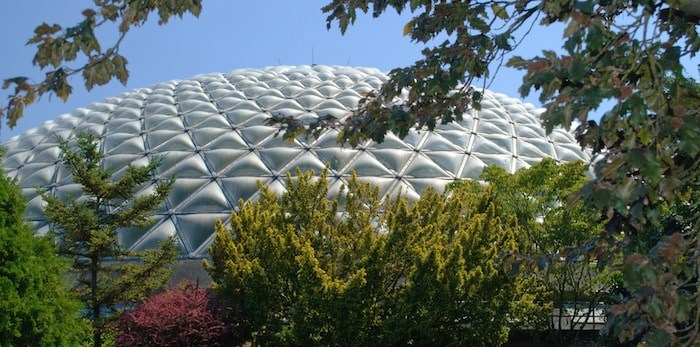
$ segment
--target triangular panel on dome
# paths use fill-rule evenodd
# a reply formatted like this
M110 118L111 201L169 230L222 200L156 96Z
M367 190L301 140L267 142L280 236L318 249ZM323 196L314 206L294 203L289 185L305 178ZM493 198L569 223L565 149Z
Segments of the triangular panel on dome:
M53 177L56 170L56 165L52 165L34 170L29 174L22 178L19 185L20 188L41 187L48 185L52 182Z
M135 244L130 247L131 250L138 252L158 248L160 243L167 240L172 237L175 237L175 245L177 250L181 254L186 252L186 247L184 246L183 241L178 235L176 227L169 217L161 223L151 228L149 232L142 236Z
M370 177L371 176L395 176L396 174L391 171L375 158L367 152L359 154L354 162L352 162L350 166L345 168L345 170L341 173L345 174L349 174L353 172L356 172L358 176Z
M246 149L231 149L219 148L221 149L208 150L200 152L204 157L207 164L213 171L216 174L220 172L234 161L244 155L250 153L250 151Z
M59 159L61 152L59 147L52 143L42 143L34 148L34 155L31 160L34 162L38 162L55 163Z
M235 131L230 131L221 135L207 144L203 146L209 149L249 149L250 147L242 137Z
M303 137L295 138L290 140L283 137L283 133L268 138L268 140L262 143L260 143L260 147L265 148L288 148L301 149L304 147L302 143Z
M264 95L266 96L262 96L255 99L256 103L262 108L260 109L268 110L275 107L278 104L285 100L283 96L281 94L280 96L274 95Z
M462 150L466 149L470 141L472 135L471 130L463 128L454 123L450 123L451 127L447 127L436 132L441 136L449 141L457 147Z
M181 212L181 210L177 207L191 196L198 190L207 185L211 182L211 179L182 178L181 178L177 179L177 184L173 185L172 191L170 193L167 199L168 204L177 212Z
M294 160L304 152L304 149L300 148L286 148L274 147L272 148L267 148L259 150L259 154L261 158L267 165L271 169L277 172L282 172L289 163Z
M185 211L198 213L205 212L209 213L214 212L229 212L232 208L219 185L214 180L210 183L194 193L186 202L175 208L177 210L181 212Z
M325 164L310 152L306 151L302 155L298 157L286 167L282 173L289 172L295 174L297 170L302 172L313 171L317 175L326 170Z
M97 136L99 136L103 133L105 126L102 124L97 124L83 123L76 126L75 129L76 132L87 133ZM56 135L63 137L68 136L69 132L57 132Z
M419 139L416 139L415 135L411 133L402 139L392 133L387 133L384 139L381 143L377 143L373 145L373 148L380 149L396 149L405 150L407 149L412 150L418 143Z
M545 130L538 125L521 124L517 124L514 128L516 136L521 138L536 139L540 139L545 138L546 134Z
M182 131L168 130L161 130L159 131L148 132L146 136L146 142L149 148L153 149L169 140L175 136L182 134ZM135 134L131 134L132 136Z
M518 157L515 162L515 171L517 171L524 168L528 168L534 164L540 161L540 159L531 158L525 157Z
M476 138L471 151L472 153L487 154L489 155L494 154L512 154L513 138L509 136L482 135L478 135Z
M125 142L135 138L139 139L143 142L139 133L135 134L119 133L117 134L112 134L105 137L102 141L102 149L108 154L117 147Z
M34 155L33 151L29 150L24 150L20 151L15 151L11 153L6 153L2 161L3 167L14 168L18 167L24 163Z
M457 178L464 179L479 180L482 172L486 165L482 160L475 155L471 154L468 158L465 164L462 169L460 176Z
M415 201L421 198L419 194L410 183L402 179L389 190L384 197L384 199L395 199L400 196L406 198L410 201Z
M283 177L279 176L265 183L265 185L269 191L274 193L280 195L284 194L287 190L286 185L286 177ZM252 198L256 198L255 194Z
M512 109L514 108L509 108L511 120L519 126L516 129L521 126L530 126L538 128L542 130L544 129L540 125L539 119L539 115L535 115L531 113L524 109L518 112Z
M328 193L326 198L331 199L335 198L342 191L347 194L347 189L348 185L345 179L340 177L337 178L333 177L327 177L328 185ZM342 204L344 200L341 200Z
M401 172L408 161L416 152L412 150L408 149L404 150L386 149L373 149L369 150L376 159L386 167L392 170L397 173Z
M214 227L217 220L226 220L230 217L228 213L208 213L206 214L181 214L175 215L176 224L178 228L180 236L188 252L193 252L199 248L214 232Z
M167 116L176 116L178 113L176 106L174 104L174 100L170 100L167 104L162 102L154 103L148 103L145 107L143 111L144 116L164 115ZM170 96L169 99L173 99Z
M321 134L318 139L313 142L313 146L317 148L324 148L341 147L338 143L337 138L339 134L339 131L335 129L328 129Z
M180 109L182 113L192 112L195 111L208 112L213 114L217 114L218 112L217 108L211 103L197 100L185 100L180 102Z
M413 187L418 194L422 194L426 189L431 188L435 190L440 193L444 192L446 186L450 183L455 182L455 179L428 178L405 178L405 181L409 182Z
M347 148L318 148L313 150L313 152L324 164L328 164L331 170L340 171L361 151L353 149Z
M112 119L138 119L141 114L140 106L129 107L125 105L121 104L112 113Z
M122 228L118 230L117 238L119 243L125 248L129 249L142 238L151 228L155 227L158 222L159 217L163 216L152 216L150 222L154 224L146 227L138 227ZM169 221L169 218L166 218L165 221ZM172 228L175 228L171 221ZM176 233L172 234L175 235Z
M513 131L513 125L505 120L495 121L497 120L490 120L488 121L484 120L480 120L477 126L476 133L480 134L499 135L504 135L511 136Z
M255 108L258 112L261 109L255 103L247 99L245 95L242 92L236 91L237 94L230 94L223 97L219 98L214 101L219 109L223 111L228 111L237 108L241 107L243 109L251 106L246 106L246 103L255 104Z
M573 135L561 129L554 129L549 136L554 142L566 144L576 144L576 142Z
M33 198L27 199L25 194L25 199L28 200L26 206L25 211L24 218L31 220L37 220L45 218L45 203L42 197L38 195Z
M162 174L165 176L173 176L179 178L199 178L212 176L212 174L207 167L202 157L197 153L183 159L167 171Z
M124 154L143 154L145 150L144 142L141 136L132 136L124 139L120 144L114 147L106 152L111 155Z
M56 166L53 162L51 163L42 162L36 163L31 162L24 165L17 170L17 174L16 178L19 182L18 184L20 188L29 188L37 186L31 183L23 182L38 172L44 172L38 176L35 176L35 179L40 181L49 174L49 170L51 173L55 170Z
M565 144L558 144L555 148L557 155L557 159L564 162L570 162L583 160L582 156L578 153L579 149L577 145L575 144L563 145Z
M230 131L230 129L214 127L198 127L191 132L191 133L194 140L199 147L204 147L212 141L216 139Z
M192 155L192 152L186 151L170 151L162 153L156 156L159 161L160 159L160 165L156 169L157 174L162 174L170 169L175 166L186 158Z
M368 183L375 187L379 188L379 197L380 199L384 198L387 193L392 186L398 181L396 178L374 177L362 176L358 175L358 181Z
M224 115L220 114L213 114L198 112L193 112L186 114L183 118L187 124L189 126L195 129L200 130L208 128L216 128L224 130L230 129L230 125L228 119Z
M253 147L258 145L269 137L273 136L278 131L275 128L267 126L258 125L254 126L246 127L239 130L244 139Z
M492 121L501 121L509 118L509 114L504 109L497 107L483 108L478 112L479 119L483 120Z
M239 176L237 177L220 178L220 180L225 192L227 192L231 201L230 202L232 206L237 207L239 199L246 201L250 199L258 190L258 182L261 182L264 186L271 178L246 176Z
M465 147L467 142L465 142L464 146L455 145L453 142L444 137L440 134L434 132L430 132L427 138L420 148L421 150L434 151L457 151L461 150Z
M325 100L323 96L317 93L301 93L304 95L300 95L295 98L296 102L305 110L313 109L320 103Z
M536 142L534 143L520 139L516 143L516 153L518 156L533 157L540 157L538 158L547 157L551 157L552 153L551 152L552 146L544 140L539 143ZM536 145L540 143L540 146Z
M414 157L408 165L406 169L402 174L403 176L414 177L426 177L430 178L437 177L441 177L446 178L452 176L445 171L438 165L433 161L427 157L421 154Z
M192 151L195 147L189 134L181 132L177 132L180 134L174 135L169 139L162 143L154 147L153 143L149 142L150 148L160 151ZM159 131L153 131L150 135L161 132L170 131L164 130Z
M270 170L263 162L258 155L251 151L249 154L242 157L235 161L226 169L219 173L220 176L230 177L239 176L264 176L272 174Z
M279 112L281 112L281 110L286 109L292 111L304 111L309 107L305 107L301 104L299 99L283 99L283 101L279 102L274 108L270 110L273 114Z
M144 121L145 125L145 129L149 131L164 130L172 130L181 131L184 129L184 125L182 119L178 117L169 115L152 115L154 116L145 117Z
M450 151L442 151L438 152L423 152L422 154L424 155L434 162L451 175L456 177L461 166L467 156L468 155L462 152Z
M498 166L505 169L506 172L513 173L513 166L512 168L513 156L511 155L487 154L475 153L471 155L478 157L486 166Z
M115 133L138 134L141 130L141 122L138 120L130 120L122 119L116 120L116 119L106 125L106 132L111 134Z

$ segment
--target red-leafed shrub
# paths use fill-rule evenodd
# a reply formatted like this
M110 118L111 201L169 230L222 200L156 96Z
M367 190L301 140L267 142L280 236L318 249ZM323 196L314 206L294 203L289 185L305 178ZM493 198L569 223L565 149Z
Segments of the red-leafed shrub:
M223 320L228 318L222 305L214 303L208 290L190 282L184 282L175 288L149 298L140 306L123 314L116 322L116 346L218 346L231 343L232 335L236 335Z

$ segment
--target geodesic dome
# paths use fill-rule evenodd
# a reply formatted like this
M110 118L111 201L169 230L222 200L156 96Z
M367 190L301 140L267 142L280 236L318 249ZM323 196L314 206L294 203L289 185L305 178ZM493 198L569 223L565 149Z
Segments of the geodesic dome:
M128 164L141 165L157 158L163 159L150 184L142 187L141 193L150 192L159 179L175 176L177 181L168 199L155 215L153 226L146 230L122 232L119 241L131 249L139 250L154 247L159 240L175 235L183 257L205 257L214 235L214 224L218 218L226 221L240 200L256 199L258 181L280 192L285 190L285 174L311 170L319 174L328 167L332 194L342 186L353 171L363 180L379 187L382 196L389 197L400 193L415 198L430 185L441 191L447 183L461 179L477 179L485 165L498 165L511 172L549 157L559 161L589 160L589 155L583 151L568 132L557 128L547 136L538 119L541 110L505 95L484 91L481 111L470 111L461 122L438 126L434 131L412 131L403 139L389 134L381 144L368 141L357 148L343 148L336 143L337 130L327 129L317 138L299 138L289 143L280 136L279 128L265 123L272 115L291 116L306 121L329 115L340 118L350 115L363 95L380 87L388 77L377 69L322 66L280 66L261 69L238 69L226 74L216 73L199 75L190 79L165 82L129 92L89 105L9 140L4 145L7 151L2 166L8 176L17 180L29 203L25 216L41 234L50 228L44 219L42 201L36 190L38 186L62 197L81 195L81 190L61 162L56 136L74 140L75 132L89 132L100 136L100 148L106 154L104 165L119 177Z

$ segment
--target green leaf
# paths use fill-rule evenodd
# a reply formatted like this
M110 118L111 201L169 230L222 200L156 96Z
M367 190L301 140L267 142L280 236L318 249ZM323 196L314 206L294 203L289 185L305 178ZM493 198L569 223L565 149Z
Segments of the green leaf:
M128 61L123 56L116 54L112 59L112 65L114 70L114 74L117 78L122 84L122 85L126 85L129 77L129 73L126 67Z
M497 3L493 2L492 4L491 2L491 9L494 15L499 18L504 20L509 18L509 16L505 8L504 8Z

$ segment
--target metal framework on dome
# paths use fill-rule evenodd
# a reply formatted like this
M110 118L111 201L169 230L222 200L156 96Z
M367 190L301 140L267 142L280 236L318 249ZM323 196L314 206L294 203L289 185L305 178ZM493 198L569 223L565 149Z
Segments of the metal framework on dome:
M390 197L400 193L415 198L430 185L442 190L447 183L461 179L477 179L485 165L498 165L512 172L548 157L561 161L590 160L589 155L580 149L570 133L557 128L548 136L538 122L541 110L505 95L484 91L481 110L465 114L461 122L437 126L434 131L412 131L403 139L389 134L381 145L369 141L356 148L342 147L336 143L337 130L327 129L317 138L300 138L288 143L279 136L277 127L267 125L267 120L273 115L312 121L320 116L347 117L355 110L362 95L381 86L388 77L377 69L316 66L283 66L198 75L190 79L165 82L129 92L89 105L9 140L4 146L7 150L2 166L8 176L17 180L28 203L26 216L41 234L49 228L43 216L43 204L35 189L40 186L59 196L80 196L80 189L60 161L57 136L72 139L75 132L90 132L101 137L100 148L107 155L103 164L119 176L128 164L140 165L159 157L163 163L154 175L153 183L163 177L176 176L176 183L168 200L157 213L153 226L147 230L122 232L119 239L125 246L139 250L155 246L159 240L176 234L183 257L204 257L214 234L214 224L217 219L226 220L240 200L256 199L258 180L279 192L285 191L284 176L297 170L321 172L328 167L332 194L339 190L353 170L363 180L378 186L383 196ZM154 187L150 185L142 188L145 193Z

